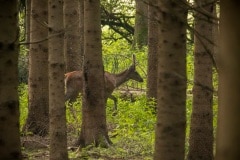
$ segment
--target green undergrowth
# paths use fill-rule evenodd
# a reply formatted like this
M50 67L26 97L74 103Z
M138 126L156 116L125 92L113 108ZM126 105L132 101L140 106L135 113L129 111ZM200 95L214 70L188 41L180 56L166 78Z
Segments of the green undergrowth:
M20 108L19 106L20 112L20 118L19 120L20 124L20 129L22 129L22 127L24 124L26 120L28 112L28 89L26 84L20 84L18 88L19 99L20 103L19 102Z
M146 95L142 95L135 98L133 103L129 98L128 100L124 99L118 98L118 111L113 110L113 104L112 100L108 100L106 111L107 115L107 123L109 136L113 144L108 148L104 148L98 147L96 148L92 147L88 147L83 149L79 152L77 151L69 152L70 158L93 159L151 159L153 153L154 133L154 127L156 120L156 116L153 108L151 103L147 103L145 96ZM69 130L71 130L77 134L79 133L80 126L78 126L81 122L81 108L81 104L80 100L74 104L74 110L78 110L78 118L73 118L75 113L70 110L70 106L67 107L67 114L68 124ZM120 95L115 95L118 97Z
M152 159L153 150L154 142L154 127L156 119L155 111L152 104L147 102L144 94L134 97L134 99L122 99L120 93L115 94L115 96L118 97L118 108L116 112L113 108L113 100L108 100L106 109L107 119L107 123L109 136L113 144L109 148L93 147L89 147L85 148L80 151L72 150L69 149L69 157L72 159L140 159ZM78 101L73 104L73 106L66 104L67 124L68 142L70 148L72 145L77 139L81 129L81 101L79 97ZM27 91L27 85L19 85L20 107L20 127L22 128L26 120L28 110ZM41 153L45 156L49 153L48 148L40 150L37 148L34 150L29 150L24 148L23 152L27 154L30 159L35 159ZM42 143L47 146L48 146L47 142L43 141Z
M107 103L106 111L107 119L108 133L110 138L113 143L109 148L94 147L90 146L81 150L69 150L69 157L72 159L101 159L105 160L110 159L137 159L141 160L142 159L146 160L151 159L154 151L154 143L156 115L153 102L151 103L147 102L145 94L139 95L134 97L134 99L130 98L122 97L120 93L116 92L115 95L118 99L118 108L116 112L113 108L113 101L109 99ZM76 141L79 135L81 128L81 100L79 99L71 108L68 103L66 112L67 116L67 126L68 140L69 148ZM27 86L22 84L19 88L20 102L20 126L22 127L26 119L27 115ZM186 139L186 143L185 148L187 154L188 151L188 144L189 136L191 111L192 99L192 95L188 93L187 100L186 114L187 116ZM217 121L216 118L217 114L217 110L216 97L214 99L214 124L214 134L216 130ZM39 150L34 151L32 150L26 153L34 157L35 153L39 155ZM48 148L46 148L46 151L40 151L45 155L49 153Z
M108 132L110 138L113 143L109 148L94 147L90 146L78 151L69 149L69 157L72 159L94 159L110 160L114 159L141 160L141 159L146 160L151 159L154 151L154 143L156 115L153 102L151 103L147 102L145 94L146 86L147 51L147 47L140 50L134 50L124 43L113 43L109 46L103 45L103 58L105 70L114 73L118 73L127 68L132 64L132 55L135 54L136 58L137 70L144 79L144 82L135 84L132 80L122 86L128 89L128 87L138 92L140 90L141 95L136 95L133 97L124 97L122 93L118 92L113 92L118 99L118 108L116 112L113 108L113 100L108 100L106 109ZM82 116L81 107L81 101L79 97L78 101L71 106L66 104L68 143L69 148L78 138L81 128L81 120ZM186 114L187 118L186 137L186 142L185 149L187 154L188 150L189 130L192 107L193 67L193 58L191 50L192 50L191 46L188 46L187 63L187 75L188 79ZM22 84L19 86L20 108L20 126L22 127L26 120L28 109L28 98L27 85ZM216 125L216 121L217 109L216 98L214 98L214 128ZM33 157L39 156L39 151L35 152L31 151L26 152ZM40 152L48 156L48 147L45 150ZM217 79L214 75L214 83L216 83Z

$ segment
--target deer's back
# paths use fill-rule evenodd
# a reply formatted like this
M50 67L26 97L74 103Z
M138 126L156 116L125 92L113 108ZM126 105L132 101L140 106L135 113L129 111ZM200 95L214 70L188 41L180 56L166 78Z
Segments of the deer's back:
M83 90L83 72L81 71L72 71L74 72L69 72L65 74L65 92L66 100L75 101L80 92L81 94ZM107 98L111 95L115 88L115 82L114 75L108 72L104 72L105 84L105 97Z

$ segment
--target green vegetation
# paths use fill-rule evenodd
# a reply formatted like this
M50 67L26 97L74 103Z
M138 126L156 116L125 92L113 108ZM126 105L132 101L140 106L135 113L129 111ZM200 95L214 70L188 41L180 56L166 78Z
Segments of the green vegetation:
M113 143L112 147L106 148L97 147L97 148L90 146L81 150L82 151L69 149L69 158L86 159L143 159L145 160L152 159L154 148L154 140L156 116L155 110L151 107L155 104L147 103L145 94L146 84L147 55L147 51L146 47L141 50L132 50L125 42L120 41L114 42L108 45L103 45L103 58L106 71L117 73L127 68L132 62L131 56L135 53L137 62L137 69L144 79L144 84L137 84L131 81L115 91L114 94L118 99L118 111L113 111L113 101L108 99L107 108L107 121L109 132L109 136ZM70 148L78 138L79 132L81 128L81 100L80 99L71 107L67 103L68 141ZM192 98L191 90L193 83L193 59L191 46L188 47L187 62L188 85L187 100L187 106L186 111L187 117L186 140L186 152L188 152L188 146L189 128L191 112ZM21 128L26 120L28 103L27 96L27 86L23 84L19 86L20 106L20 110L21 114L20 119ZM43 155L48 155L48 147L42 150L37 149L35 150L28 150L23 148L24 153L28 153L28 158L37 159L36 156ZM214 126L216 126L216 97L214 100ZM127 89L136 91L132 95L126 92ZM48 146L48 140L41 142Z
M18 90L19 90L19 94L20 108L20 128L22 128L26 120L28 112L28 94L27 85L23 84L20 84Z

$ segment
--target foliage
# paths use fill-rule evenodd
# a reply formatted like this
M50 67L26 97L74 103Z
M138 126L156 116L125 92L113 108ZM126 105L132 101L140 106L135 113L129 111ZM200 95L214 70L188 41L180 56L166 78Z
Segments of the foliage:
M193 46L194 45L190 44L188 45L187 46L187 62L186 60L187 66L187 77L188 81L187 79L188 86L188 90L191 90L193 86L194 79L193 74L194 76L194 63L193 50Z
M80 98L80 96L77 101L72 104L68 104L70 103L66 102L66 112L67 116L66 117L68 124L68 131L70 134L73 133L75 134L79 132L81 127L80 125L81 125L82 114L81 113L82 102Z
M102 158L107 157L111 159L119 158L130 159L141 159L143 157L151 159L153 151L154 133L154 125L156 120L155 115L153 111L147 104L146 100L145 95L137 97L135 102L132 102L129 100L118 98L118 110L113 112L113 102L110 100L108 100L107 109L107 122L109 131L109 135L112 141L113 141L113 145L109 148L94 148L90 146L80 151L82 152L69 152L73 159L74 158ZM72 119L73 114L68 114L68 126L71 127L77 126L80 122L76 122L73 117ZM79 109L79 100L73 107ZM76 133L79 132L77 128L73 129ZM120 93L118 93L117 97L120 97ZM81 116L81 113L77 114Z
M27 83L28 81L28 58L26 54L27 52L26 48L24 46L20 46L21 54L19 55L18 62L18 66L19 82L22 83Z
M155 132L154 127L156 120L156 116L151 104L147 103L146 99L145 94L136 97L133 102L129 99L123 99L121 93L117 92L114 95L118 97L118 110L116 111L113 110L113 101L108 100L107 107L107 122L109 131L109 135L112 141L113 141L113 145L109 148L95 148L90 146L79 151L69 151L70 158L91 159L148 159L152 159L153 150L154 142L154 134ZM79 98L77 102L72 106L74 110L70 111L70 106L68 103L67 106L68 136L69 146L71 146L77 138L81 128L81 99ZM21 115L20 122L21 128L25 121L27 114L27 85L20 85L19 89L20 101L20 109ZM186 140L186 152L188 152L188 145L189 129L191 113L192 98L191 93L187 99L187 106L186 111L187 117ZM216 113L217 115L216 99L214 99L214 125L216 131ZM30 153L34 158L34 151L31 149ZM39 150L37 149L35 154L39 154ZM47 153L41 152L45 155Z
M137 70L144 80L144 82L142 83L138 83L134 81L131 80L125 84L125 86L129 86L133 88L144 89L145 89L146 83L146 79L147 73L146 75L147 67L147 49L148 48L144 47L141 49L133 49L123 40L117 40L119 41L109 43L109 41L107 41L103 40L103 57L104 67L106 71L113 73L118 73L128 68L132 63L132 57L133 53L136 57L136 60Z
M117 90L114 94L118 99L118 111L113 111L113 101L108 99L107 108L107 124L108 126L110 139L113 141L113 145L108 148L95 148L91 146L84 148L80 151L73 151L69 150L69 154L70 158L85 159L152 159L154 140L156 116L155 112L152 108L153 104L147 102L145 94L147 62L147 47L140 50L131 48L124 40L117 40L119 41L109 43L108 41L103 40L103 58L105 70L112 72L117 73L129 67L132 62L132 54L136 55L137 64L137 69L144 78L144 82L141 87L137 86L138 90L134 90L133 96L129 96L128 92L124 90ZM79 98L77 102L72 105L66 103L67 107L68 139L69 147L77 140L81 127L81 98ZM188 92L187 93L187 106L186 111L187 117L186 140L185 150L188 152L188 140L190 127L190 122L192 107L192 95L191 91L193 83L193 52L192 54L193 47L189 44L187 47L188 51L187 58ZM20 122L21 128L26 119L28 102L27 87L24 83L19 86L20 106ZM214 97L214 127L216 132L217 101L216 97ZM127 87L132 86L132 82L131 81L127 83ZM30 151L30 154L34 157L34 151ZM214 82L216 83L217 78L214 78ZM126 89L126 86L122 87Z
M103 58L105 70L114 73L118 73L127 68L132 64L132 55L135 54L137 62L137 71L141 74L144 79L144 83L136 83L132 81L127 82L123 87L126 88L130 87L136 89L141 95L134 95L134 99L127 97L127 99L121 98L123 96L122 92L114 92L115 96L118 97L118 111L113 111L113 102L108 99L107 108L107 121L110 137L114 144L109 148L95 148L90 146L79 151L69 151L70 158L91 159L152 159L154 140L156 116L151 103L147 102L144 92L146 88L147 52L147 47L143 47L142 49L133 49L130 45L133 39L135 8L134 0L121 0L117 1L113 0L101 0L102 14L102 32ZM194 72L193 69L193 30L189 28L187 36L189 40L187 46L187 80L188 84L186 113L187 117L186 140L185 148L188 153L188 141L190 126L190 121L192 109L192 95L191 91L194 82L193 77ZM69 147L71 146L77 138L81 128L81 99L79 98L77 102L71 105L67 103L67 118L68 128L67 127ZM28 89L26 84L19 84L20 110L20 127L21 129L27 117L28 109ZM19 66L19 81L22 83L27 83L28 65L27 49L24 45L20 45ZM19 16L20 38L19 36L20 42L25 41L25 30L24 13L22 12ZM216 132L217 120L217 98L214 96L214 132ZM217 87L217 74L214 70L214 86ZM193 16L189 15L189 24L191 28L193 25ZM34 158L35 156L32 149L28 154ZM37 149L37 153L39 156L39 150ZM49 154L45 150L45 154Z
M28 57L27 55L28 51L27 46L23 45L20 45L20 53L18 59L18 66L19 82L22 83L27 83L28 79ZM19 40L20 38L20 43L23 43L21 42L26 41L26 36L25 38L26 33L25 26L26 28L25 23L25 14L24 12L20 12L19 15L19 21L20 35Z
M103 34L102 39L104 39L110 41L116 41L120 39L124 39L126 41L131 44L133 40L134 29L135 5L134 0L127 0L129 1L123 0L117 0L119 1L113 0L102 0L101 3L101 22L103 29L107 34Z
M20 107L20 128L21 130L26 120L28 112L28 94L27 85L23 84L20 84L18 88L19 97Z

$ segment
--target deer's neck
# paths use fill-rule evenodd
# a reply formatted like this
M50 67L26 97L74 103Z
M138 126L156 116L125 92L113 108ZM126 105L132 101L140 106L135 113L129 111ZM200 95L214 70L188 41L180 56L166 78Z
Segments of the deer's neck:
M112 75L114 76L114 83L115 87L118 87L124 83L129 80L129 71L130 73L129 69L127 69L117 74Z

